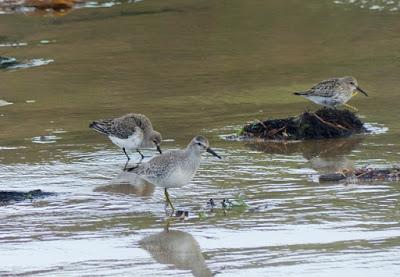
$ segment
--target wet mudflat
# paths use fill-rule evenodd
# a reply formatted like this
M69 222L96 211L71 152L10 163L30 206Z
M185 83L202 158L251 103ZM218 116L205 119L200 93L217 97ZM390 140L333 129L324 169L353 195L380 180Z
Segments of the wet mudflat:
M359 276L399 276L400 226L400 183L391 181L318 183L318 175L344 168L393 165L400 160L398 108L400 102L398 87L399 13L388 9L378 10L324 1L173 1L125 2L105 8L79 8L61 17L6 14L0 16L2 54L23 61L41 59L53 62L34 67L3 69L0 73L1 99L10 104L0 107L0 189L23 191L39 189L56 195L0 206L0 275L23 274L42 276L68 275L77 276L98 274L108 276L139 275L183 276L215 274L221 276L336 276L340 274ZM212 147L224 158L218 161L207 155L198 173L187 187L169 190L177 208L191 211L186 221L174 220L165 232L163 190L121 171L125 161L124 154L103 137L87 128L91 120L117 116L129 112L145 113L164 137L163 149L174 149L185 146L195 134L208 136ZM328 77L354 74L371 97L355 97L350 102L360 110L359 115L373 132L344 139L287 143L228 141L223 136L235 133L248 121L288 117L317 107L290 94ZM222 212L220 202L225 198L233 200L240 194L249 207ZM206 205L212 197L218 207L211 213Z

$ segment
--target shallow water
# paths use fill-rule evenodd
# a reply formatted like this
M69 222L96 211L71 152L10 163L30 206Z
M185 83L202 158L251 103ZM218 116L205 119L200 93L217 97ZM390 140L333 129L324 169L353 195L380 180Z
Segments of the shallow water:
M1 90L0 99L14 104L0 107L0 188L6 190L41 190L58 193L50 197L0 206L0 275L75 276L103 275L108 276L136 275L182 276L216 274L220 276L336 276L340 274L359 276L398 276L400 272L398 256L400 249L400 185L394 182L342 183L317 183L318 174L342 168L391 165L398 162L400 125L398 121L399 28L398 13L363 9L356 5L339 5L331 1L194 1L188 0L123 2L108 8L80 8L62 17L9 14L0 16L1 44L26 43L21 46L1 48L4 55L23 60L43 59L54 61L38 67L2 71L0 76ZM128 112L138 112L149 115L156 129L164 136L163 149L183 147L196 134L206 135L222 160L205 155L203 164L193 181L183 189L170 189L175 206L191 213L186 221L172 221L169 235L163 231L166 225L162 190L122 172L125 156L105 138L87 128L90 120L121 115ZM292 115L317 106L291 95L292 91L301 90L324 78L353 74L371 97L356 96L350 103L359 108L361 117L373 127L374 133L347 139L286 144L227 141L220 136L236 132L243 123L252 120ZM225 214L219 207L223 198L233 199L242 194L249 208L233 208ZM217 203L217 208L211 213L205 204L212 197Z

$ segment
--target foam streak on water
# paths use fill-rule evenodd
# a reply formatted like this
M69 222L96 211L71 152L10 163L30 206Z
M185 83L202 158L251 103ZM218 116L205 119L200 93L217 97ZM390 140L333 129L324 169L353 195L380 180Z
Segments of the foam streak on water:
M344 4L358 6L358 7L368 9L374 11L388 11L395 12L399 11L400 5L400 1L396 0L335 0L334 3L339 4Z
M33 67L41 66L49 64L55 61L51 59L30 59L32 60L27 60L21 63L8 67L8 69L23 69Z

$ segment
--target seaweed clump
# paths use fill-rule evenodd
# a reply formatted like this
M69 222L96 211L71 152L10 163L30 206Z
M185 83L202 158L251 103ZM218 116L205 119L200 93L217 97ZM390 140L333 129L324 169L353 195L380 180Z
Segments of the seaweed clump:
M361 168L353 170L344 170L341 172L332 173L328 174L324 174L319 177L319 181L321 182L338 181L346 179L352 179L368 181L378 180L383 181L400 181L400 167L393 167L391 168L382 169L378 168Z
M342 110L327 108L323 108L315 112L306 111L298 116L281 119L276 119L254 122L248 124L243 127L240 135L246 138L259 138L271 140L299 140L322 139L348 137L354 134L366 132L363 122L353 113L347 110Z

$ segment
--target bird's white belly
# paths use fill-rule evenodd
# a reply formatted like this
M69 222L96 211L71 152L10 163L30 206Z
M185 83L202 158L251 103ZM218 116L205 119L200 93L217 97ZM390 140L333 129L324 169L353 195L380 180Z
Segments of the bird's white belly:
M306 97L308 98L313 102L320 105L327 106L335 106L337 103L337 101L331 97L312 96L311 96Z
M192 179L196 171L191 171L183 170L180 168L178 168L168 176L161 181L160 185L167 188L176 187L181 187L189 183Z
M109 136L110 139L113 143L121 148L130 149L134 150L135 149L139 148L142 143L143 139L143 135L141 134L134 134L132 135L126 139L122 139L114 136Z

